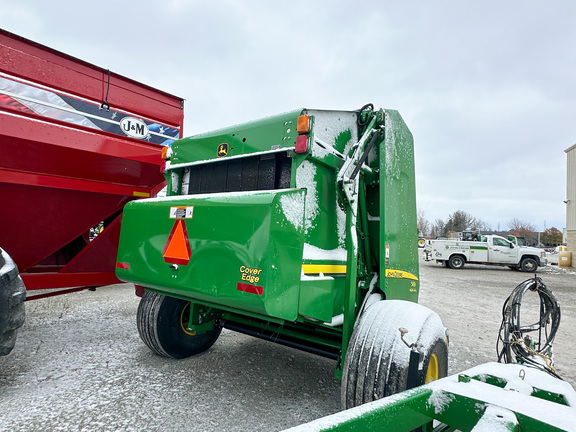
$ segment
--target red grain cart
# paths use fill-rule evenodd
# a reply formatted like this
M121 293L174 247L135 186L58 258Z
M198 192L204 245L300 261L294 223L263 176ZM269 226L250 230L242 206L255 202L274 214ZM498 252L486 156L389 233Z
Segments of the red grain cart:
M182 135L183 113L183 99L155 89L5 31L0 30L0 248L4 250L0 257L0 355L2 351L2 335L8 333L7 339L13 339L11 335L23 320L23 307L16 299L24 296L18 276L18 269L27 290L59 289L27 297L29 299L100 286L119 282L114 275L122 209L126 203L137 198L154 196L165 186L160 155L163 148ZM10 257L16 263L17 271L10 263Z

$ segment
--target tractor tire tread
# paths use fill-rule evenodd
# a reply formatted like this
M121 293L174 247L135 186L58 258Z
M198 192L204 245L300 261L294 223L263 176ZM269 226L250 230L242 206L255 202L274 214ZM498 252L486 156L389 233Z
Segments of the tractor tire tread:
M25 321L25 308L24 303L26 296L26 290L24 284L16 266L10 257L0 248L0 356L9 354L15 346L18 329L22 327Z

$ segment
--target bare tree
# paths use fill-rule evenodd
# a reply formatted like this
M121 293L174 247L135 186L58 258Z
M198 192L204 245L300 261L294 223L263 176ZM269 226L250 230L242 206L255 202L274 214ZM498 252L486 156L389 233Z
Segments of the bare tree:
M522 237L528 238L532 237L535 230L534 226L530 223L526 221L522 220L518 218L512 218L508 223L508 228L511 234Z
M433 238L442 237L446 236L446 222L441 219L436 219L434 223L431 228L431 237Z
M479 219L466 212L461 210L457 210L450 215L446 223L448 230L454 232L460 232L470 230L478 230L485 227L483 226L487 225Z
M424 216L424 211L422 210L418 210L417 215L417 224L418 232L425 236L427 235L430 227L430 223L429 222Z

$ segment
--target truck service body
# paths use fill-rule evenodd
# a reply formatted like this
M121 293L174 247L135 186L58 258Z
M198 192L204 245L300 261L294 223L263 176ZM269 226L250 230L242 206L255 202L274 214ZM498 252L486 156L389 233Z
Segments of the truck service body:
M455 239L431 240L427 248L427 254L428 260L434 260L454 269L462 268L466 263L508 266L512 268L528 272L536 271L538 266L545 266L547 262L546 251L532 247L520 246L498 235L481 235L477 241L464 241Z

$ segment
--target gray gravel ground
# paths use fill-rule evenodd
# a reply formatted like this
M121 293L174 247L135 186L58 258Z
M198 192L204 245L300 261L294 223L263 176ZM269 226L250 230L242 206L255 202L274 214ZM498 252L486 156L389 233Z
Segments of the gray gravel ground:
M135 316L138 302L131 285L116 285L85 292L28 302L26 325L21 329L15 350L8 357L0 357L0 431L21 431L153 431L157 430L188 431L259 431L282 430L338 411L340 406L339 383L333 376L334 361L226 331L210 351L197 357L178 361L163 359L152 354L141 342L136 331ZM451 332L450 373L457 373L475 365L496 360L495 345L501 318L501 307L513 288L531 275L496 267L468 266L461 270L450 270L433 263L421 263L421 303L437 311ZM576 370L571 342L576 331L576 273L550 266L539 273L561 302L563 316L555 347L557 369L572 385L576 385Z

